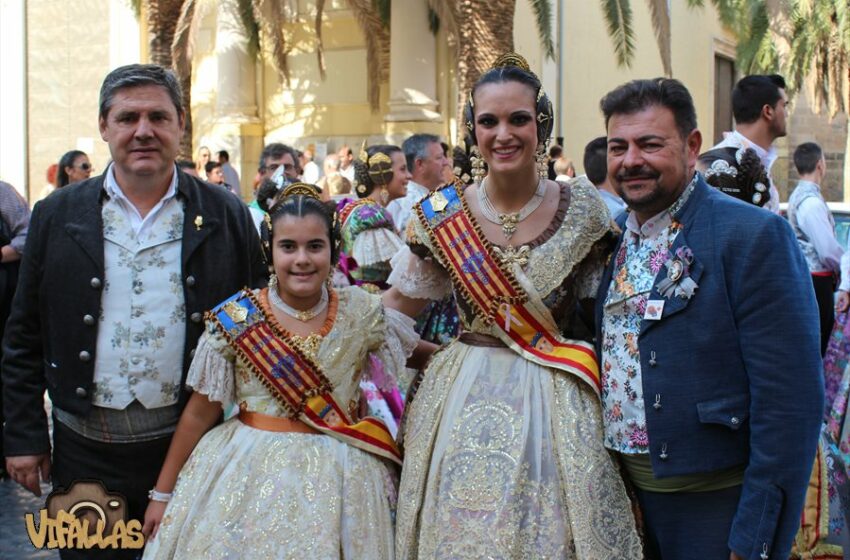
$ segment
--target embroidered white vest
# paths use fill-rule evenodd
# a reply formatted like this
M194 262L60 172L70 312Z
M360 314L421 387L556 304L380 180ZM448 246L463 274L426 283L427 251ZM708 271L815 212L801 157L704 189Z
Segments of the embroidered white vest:
M115 199L105 201L102 209L105 265L105 281L102 297L94 377L95 389L92 404L113 409L125 409L135 398L148 409L166 406L178 402L185 340L185 304L181 272L182 238L184 214L181 202L173 197L160 211L150 229L139 240Z

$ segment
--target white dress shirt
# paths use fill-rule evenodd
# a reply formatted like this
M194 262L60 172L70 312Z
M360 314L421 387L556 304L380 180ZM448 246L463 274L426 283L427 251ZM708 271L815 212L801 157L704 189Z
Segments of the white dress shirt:
M407 193L404 197L391 201L386 208L392 217L397 232L403 233L412 214L413 205L429 194L430 191L425 187L411 180L407 184Z
M742 148L752 148L759 157L767 172L770 183L770 198L763 208L765 208L777 214L780 214L780 198L778 190L775 185L770 171L772 166L778 157L777 149L773 146L766 150L757 144L753 142L736 130L724 133L724 139L711 149L730 147Z

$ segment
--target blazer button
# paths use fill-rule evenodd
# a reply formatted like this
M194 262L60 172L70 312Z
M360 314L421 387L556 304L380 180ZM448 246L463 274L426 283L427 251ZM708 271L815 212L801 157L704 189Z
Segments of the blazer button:
M654 401L653 407L655 410L659 410L662 408L661 401L661 396L660 394L656 394L655 399L655 403Z
M651 367L655 367L657 365L656 354L653 350L650 354L650 358L648 362Z
M665 442L662 446L660 454L659 453L659 457L662 461L667 460L668 456L667 451L667 445Z
M80 361L85 362L89 362L91 358L90 352L86 351L82 351L79 353L79 357Z
M96 277L95 277L90 280L90 286L95 289L99 289L102 287L102 283L100 279Z
M82 387L77 387L75 391L75 393L78 397L82 398L86 398L87 396L87 390Z
M202 320L202 315L200 312L196 312L191 314L190 318L192 322L196 323L200 323Z
M88 326L92 326L95 325L95 319L92 315L88 314L84 315L83 320L84 324Z
M732 418L731 416L730 423L733 425L737 425L740 423L740 419L738 417L734 416Z
M195 277L191 275L190 275L186 278L185 282L188 287L194 287L196 283Z

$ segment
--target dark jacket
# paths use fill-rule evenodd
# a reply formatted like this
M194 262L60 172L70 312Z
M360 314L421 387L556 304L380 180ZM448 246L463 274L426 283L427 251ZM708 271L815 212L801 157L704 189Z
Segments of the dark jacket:
M739 504L728 540L730 548L749 559L759 559L766 544L770 558L786 558L797 529L816 448L823 410L822 362L820 357L818 311L808 270L790 227L782 218L712 189L700 178L693 193L676 218L683 226L672 246L671 255L680 247L689 246L695 258L690 275L699 286L691 299L673 296L666 300L660 321L643 320L638 341L645 402L659 401L660 407L645 407L653 473L657 478L708 472L743 464L747 465ZM601 340L602 310L612 275L613 261L603 275L596 309L597 341ZM648 299L664 299L654 287ZM667 275L663 267L654 285ZM626 214L617 219L622 228Z
M47 423L43 405L43 392L47 389L54 405L70 413L84 416L90 411L102 288L104 283L104 245L101 202L106 198L103 175L56 191L35 205L22 261L18 288L3 341L2 371L6 420L5 433L6 456L38 454L49 451ZM186 313L186 339L182 365L184 382L198 339L204 328L203 313L244 286L259 287L269 274L247 206L223 189L213 189L197 179L178 171L178 197L183 202L185 215L182 242L182 274ZM184 390L179 401L184 404L188 396Z

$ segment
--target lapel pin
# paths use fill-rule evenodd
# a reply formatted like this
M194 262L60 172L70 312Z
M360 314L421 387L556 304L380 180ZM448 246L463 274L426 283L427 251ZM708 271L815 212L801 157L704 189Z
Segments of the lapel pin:
M196 216L196 217L194 221L194 225L195 225L197 231L200 231L203 224L203 217L200 215Z

